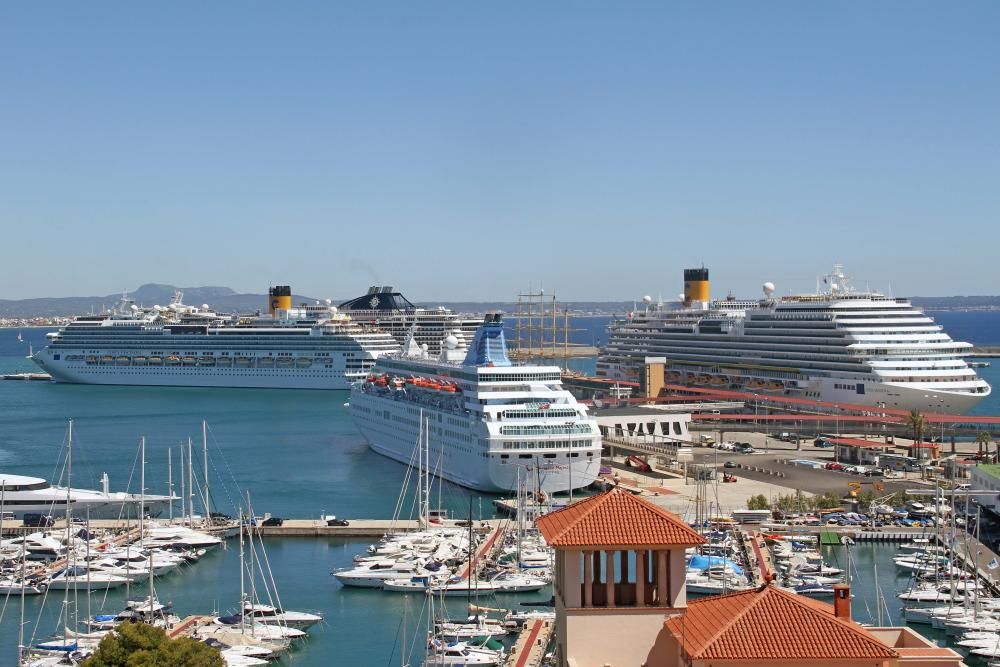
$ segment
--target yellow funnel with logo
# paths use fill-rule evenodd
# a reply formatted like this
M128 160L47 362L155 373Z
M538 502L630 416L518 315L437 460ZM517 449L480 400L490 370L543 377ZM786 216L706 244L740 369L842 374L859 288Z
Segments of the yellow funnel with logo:
M689 305L693 302L697 301L706 303L710 300L709 277L709 273L707 268L684 269L684 301L685 305Z
M269 311L272 318L275 318L278 310L289 310L292 306L292 298L290 286L274 286L269 289Z

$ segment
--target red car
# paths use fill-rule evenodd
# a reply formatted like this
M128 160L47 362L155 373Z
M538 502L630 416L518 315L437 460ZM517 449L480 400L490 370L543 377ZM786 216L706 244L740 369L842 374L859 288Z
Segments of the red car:
M824 465L825 469L830 470L843 470L845 466L843 464L835 462L831 462Z

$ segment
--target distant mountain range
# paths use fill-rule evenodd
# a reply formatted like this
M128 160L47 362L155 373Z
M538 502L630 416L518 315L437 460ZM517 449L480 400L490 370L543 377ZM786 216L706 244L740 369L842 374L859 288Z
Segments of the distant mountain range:
M136 303L148 307L168 304L178 289L184 293L184 302L189 305L209 304L215 311L249 313L267 308L268 298L266 294L252 294L238 293L230 288L214 286L177 288L171 285L149 283L141 286L128 294ZM67 316L98 312L111 308L121 297L121 293L101 296L40 298L17 300L0 300L0 318L22 318ZM1000 296L952 296L948 297L915 297L911 299L914 305L931 310L1000 310ZM478 312L501 310L512 316L519 312L518 304L509 302L414 302L427 307L445 306L459 312ZM634 301L578 301L559 303L559 309L566 308L573 312L612 313L624 314L636 306ZM293 303L316 303L316 298L294 294ZM355 296L334 300L339 303ZM551 314L551 303L547 303L547 312ZM538 313L539 305L536 301L534 311Z

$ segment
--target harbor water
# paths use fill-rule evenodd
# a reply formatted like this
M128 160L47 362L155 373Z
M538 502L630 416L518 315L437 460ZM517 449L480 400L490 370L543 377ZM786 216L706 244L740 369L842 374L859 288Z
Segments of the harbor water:
M109 473L112 490L138 490L138 442L145 435L147 455L146 486L149 493L167 493L167 451L173 451L175 482L179 479L179 447L190 437L200 449L202 418L207 420L213 508L232 515L247 490L251 491L256 514L301 518L332 514L347 518L387 518L392 515L404 477L405 467L370 451L349 418L345 391L248 390L62 385L43 382L0 382L0 471L57 480L64 451L67 419L74 418L74 486L100 488L101 473ZM310 631L311 638L282 660L295 665L399 665L398 641L402 632L403 596L369 590L343 589L330 574L331 569L346 566L370 541L312 538L268 538L264 544L285 608L322 611L326 621ZM228 550L216 549L195 565L156 579L157 595L173 602L179 615L235 610L239 596L239 554L232 539ZM872 582L877 561L879 586L855 584L854 616L867 623L866 608L875 609L875 590L882 591L894 624L901 621L896 593L904 584L892 568L893 544L857 544L851 549L860 580ZM38 370L24 358L30 345L37 349L46 344L44 329L0 329L0 373ZM983 345L998 345L994 313L950 313L953 322L941 321L959 337ZM28 598L26 635L41 641L57 629L62 596L54 593L44 606L38 598ZM19 600L0 600L0 667L14 664L18 632ZM79 614L119 611L124 591L80 597L75 610ZM470 492L447 483L440 491L440 504L459 517L468 513ZM408 637L414 639L427 621L420 618L424 596L410 596ZM516 606L520 601L548 599L549 591L539 594L479 600L489 607ZM473 516L492 516L491 497L472 497ZM1000 414L1000 401L996 392L973 411L978 414ZM607 318L593 318L592 333L583 332L581 343L592 344ZM996 365L978 370L995 388L1000 382L1000 369ZM844 547L832 547L827 555L831 562L845 562ZM452 615L463 614L464 599L451 599Z

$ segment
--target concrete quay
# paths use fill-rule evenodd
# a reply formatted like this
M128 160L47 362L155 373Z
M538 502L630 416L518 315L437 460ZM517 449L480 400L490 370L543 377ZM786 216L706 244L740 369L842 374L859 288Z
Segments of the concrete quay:
M528 622L520 632L514 646L511 651L509 664L515 667L537 667L541 665L555 629L553 622L537 619Z
M327 526L325 521L317 519L286 519L281 526L254 526L254 534L266 537L330 537L351 538L356 537L377 538L393 532L415 531L427 528L427 525L415 520L350 519L347 526ZM494 530L501 525L501 519L473 521L473 528ZM446 521L430 524L430 528L467 528L463 521Z

